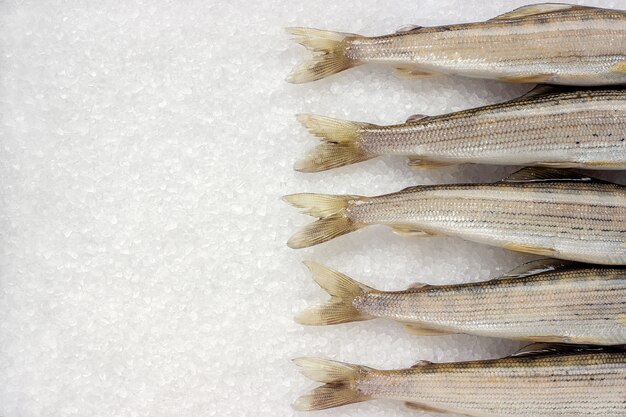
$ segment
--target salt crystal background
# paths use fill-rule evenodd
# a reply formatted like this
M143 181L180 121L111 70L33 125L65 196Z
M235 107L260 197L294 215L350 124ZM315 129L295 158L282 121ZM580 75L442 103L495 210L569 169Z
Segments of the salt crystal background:
M365 66L313 84L291 85L283 81L293 66L310 55L286 36L284 26L310 26L369 35L386 34L405 24L434 25L483 20L524 4L525 0L505 1L288 1L24 1L8 0L0 3L0 416L296 416L289 403L315 385L300 375L289 360L300 355L316 355L378 367L407 367L421 359L437 361L494 357L515 351L519 343L470 336L418 337L405 334L398 324L378 321L323 328L302 328L291 318L306 306L326 299L300 262L304 259L317 259L379 289L401 289L414 282L449 283L488 279L532 257L449 238L413 239L398 237L387 229L373 227L309 250L293 251L284 246L290 234L310 220L278 200L284 194L294 192L380 194L417 184L498 180L513 168L466 166L416 172L408 169L403 158L384 158L313 176L294 172L291 164L315 143L292 116L299 111L378 123L396 123L415 113L436 114L510 99L530 87L458 78L398 80L389 68ZM315 413L319 416L418 416L396 402L371 402ZM577 2L626 9L626 0ZM619 179L619 174L604 174L605 178Z

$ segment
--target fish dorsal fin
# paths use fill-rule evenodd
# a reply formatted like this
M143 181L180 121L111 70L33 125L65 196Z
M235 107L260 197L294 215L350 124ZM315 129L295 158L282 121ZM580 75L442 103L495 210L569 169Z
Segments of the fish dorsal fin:
M521 182L556 182L560 181L567 182L607 183L607 182L574 170L569 170L541 167L525 167L513 173L503 180L502 182L516 183Z
M407 118L405 123L413 123L425 118L429 116L421 114L413 114Z
M413 368L419 368L433 364L433 362L425 360L420 360L415 364L410 367Z
M451 162L443 162L426 159L422 157L418 156L409 156L407 164L410 168L417 169L424 169L439 168L452 165L455 163Z
M410 25L404 25L398 28L397 29L395 33L406 33L415 31L419 30L423 28L423 26L408 24Z
M511 355L511 357L523 357L549 355L557 355L581 353L592 353L615 352L624 352L625 348L618 346L607 346L585 345L578 345L555 343L534 343L524 347L518 352Z
M536 4L524 6L494 17L489 21L502 20L513 20L550 13L568 10L588 9L592 7L588 7L570 4L554 3L544 3L540 4Z
M418 282L416 282L409 285L410 286L406 289L409 291L415 291L423 289L430 286L429 284Z
M570 268L578 263L568 261L549 258L543 258L522 264L507 273L501 278L521 278L540 274L553 271Z
M422 237L429 237L434 236L429 233L422 230L414 225L408 224L395 224L390 226L396 234L401 236Z
M544 96L550 94L556 93L558 92L571 90L571 88L565 88L561 86L558 86L546 84L538 84L532 89L523 95L513 101L520 100L524 100L537 97Z

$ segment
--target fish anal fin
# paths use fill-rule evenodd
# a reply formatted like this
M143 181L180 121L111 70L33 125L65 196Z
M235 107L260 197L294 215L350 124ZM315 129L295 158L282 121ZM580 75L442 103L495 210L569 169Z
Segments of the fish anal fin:
M605 183L607 182L574 170L565 170L543 167L526 167L514 172L501 181L504 182L550 182L561 181Z
M415 335L424 336L439 336L453 334L453 332L449 332L444 330L439 330L431 329L424 327L419 324L413 323L404 323L406 331L411 334Z
M409 156L407 164L410 168L416 169L420 169L439 168L447 166L454 165L454 163L429 160L418 156Z
M516 75L500 77L501 81L513 83L547 83L551 80L554 75L552 74L529 74L527 75Z
M403 236L418 237L432 237L436 235L422 230L415 226L410 224L395 224L390 226L396 234Z
M402 66L400 67L396 67L395 75L399 78L418 78L431 77L437 74L419 69L415 67L409 66Z
M435 413L446 414L450 414L451 412L447 410L434 407L419 403L411 402L405 402L405 406L410 409L413 410L423 412Z
M544 256L553 257L557 257L558 253L556 250L548 248L533 245L518 243L506 243L503 247L509 250L518 252L534 254Z
M547 3L537 4L524 6L494 17L489 21L500 20L508 20L521 19L526 17L561 11L584 8L584 6L573 5L571 4Z
M626 74L626 61L621 61L623 62L618 63L612 67L611 67L610 71L618 73L622 74Z

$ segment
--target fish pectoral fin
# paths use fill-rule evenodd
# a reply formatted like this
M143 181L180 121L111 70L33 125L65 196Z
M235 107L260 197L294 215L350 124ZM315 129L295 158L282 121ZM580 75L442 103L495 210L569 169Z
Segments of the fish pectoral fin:
M554 168L540 167L526 167L514 172L501 181L504 182L551 182L562 181L575 182L598 183L607 183L607 181L595 178L575 170L563 170Z
M405 406L410 409L413 410L423 412L437 413L446 414L450 414L451 412L447 410L434 407L419 403L413 402L405 402Z
M536 84L547 83L553 78L554 74L525 74L523 75L516 75L500 77L499 80L506 82L513 83L532 83Z
M521 278L540 274L548 272L570 268L580 264L575 262L548 258L544 258L525 263L515 268L504 275L500 278Z
M506 243L503 247L509 250L518 252L534 254L551 257L557 257L558 251L548 248L532 245L516 243Z
M488 21L501 20L510 20L519 19L531 16L535 16L543 14L567 10L589 8L587 7L570 4L546 3L541 4L536 4L524 6L505 13L497 16Z
M435 234L424 231L413 225L409 224L397 224L390 226L396 234L403 236L418 237L432 237L437 235Z
M610 71L622 74L626 74L626 61L623 61L611 67Z
M409 66L403 66L399 67L396 67L395 75L400 78L418 78L429 77L437 74L431 72L425 71L415 67Z
M408 333L415 335L422 336L440 336L444 335L455 334L452 332L447 332L449 331L430 329L422 326L422 325L414 323L404 323L405 329Z
M409 156L407 164L410 168L416 169L420 169L439 168L447 166L454 165L454 163L429 160L418 156Z

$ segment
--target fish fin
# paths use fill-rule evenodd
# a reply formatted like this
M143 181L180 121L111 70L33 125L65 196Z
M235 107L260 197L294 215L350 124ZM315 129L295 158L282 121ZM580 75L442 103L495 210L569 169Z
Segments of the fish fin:
M623 61L611 67L610 71L622 74L626 74L626 61Z
M416 411L431 413L448 414L452 413L453 412L447 410L434 407L419 403L413 402L405 402L404 404L408 409Z
M364 378L373 370L367 367L355 365L319 358L305 357L292 360L306 377L325 384L300 397L293 404L294 408L301 411L320 410L365 401L372 398L359 391L356 386L359 379Z
M371 159L377 156L363 149L360 145L361 133L363 129L375 126L368 123L346 121L332 118L308 114L299 114L296 119L315 136L321 139L323 143L312 149L305 158L299 161L294 165L294 169L301 172L318 172Z
M363 199L363 197L351 195L336 196L332 195L314 194L303 193L288 195L283 197L284 201L296 207L305 209L304 213L321 219L306 226L294 234L288 241L288 246L295 249L307 247L319 244L325 242L334 238L357 230L365 226L354 222L347 216L347 209L350 203L356 200Z
M417 31L423 28L423 26L415 25L403 25L396 30L395 33L406 33L410 32Z
M544 343L540 342L528 345L524 347L519 351L509 356L512 357L519 357L568 354L590 352L623 352L625 348L618 346L610 346L582 345L559 343Z
M349 58L345 53L348 46L348 42L347 38L361 38L361 36L353 34L320 30L311 28L293 27L286 29L289 34L294 35L294 40L314 52L321 52L321 55L317 55L308 61L303 63L293 71L287 80L293 83L303 83L318 80L353 67L360 65L360 61Z
M523 264L506 273L502 278L521 278L558 270L567 269L580 264L575 262L568 261L549 258L544 258L532 261Z
M405 123L413 123L428 117L427 115L419 114L413 114L407 118Z
M517 252L527 253L551 257L557 257L558 253L556 250L548 248L533 245L517 243L508 243L503 246L505 249Z
M550 13L567 10L590 8L571 4L549 3L544 3L540 4L536 4L524 6L505 13L497 16L488 21L501 20L513 20Z
M559 92L573 90L573 88L564 86L559 86L547 84L538 84L528 92L518 98L512 101L522 100L539 97Z
M429 160L422 157L416 156L409 156L407 164L410 168L417 169L422 169L439 168L447 166L454 165L454 163L448 162L444 162Z
M564 170L552 168L540 167L525 167L511 174L501 181L514 183L521 182L554 182L558 181L577 182L584 182L607 183L606 181L596 178L575 170Z
M528 83L537 84L546 83L550 81L555 74L528 74L526 75L516 75L500 77L499 80L506 82L513 83Z
M407 290L417 290L422 289L429 286L429 284L417 282L410 284Z
M395 74L398 78L410 78L408 79L417 78L421 78L434 76L438 74L431 72L425 71L415 67L409 66L403 66L399 67L396 67Z
M413 225L409 224L396 224L390 226L396 234L403 236L418 237L432 237L436 235L422 230Z
M426 366L432 365L433 363L433 362L425 360L421 360L410 367L412 368L420 368Z
M316 283L331 295L331 299L325 303L314 307L309 308L296 317L295 321L304 325L326 325L343 323L373 319L373 317L362 313L352 304L355 298L362 296L373 290L373 289L358 282L341 273L333 270L321 264L310 261L303 262L310 270Z
M439 336L453 334L455 333L453 332L442 330L430 329L422 326L422 325L414 323L404 323L405 331L411 334L421 336Z

